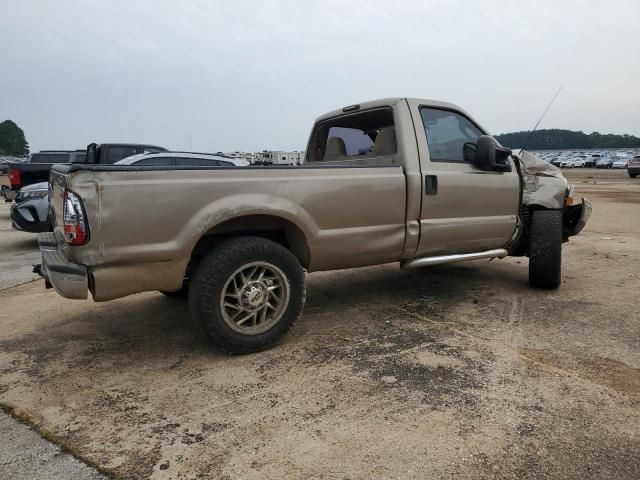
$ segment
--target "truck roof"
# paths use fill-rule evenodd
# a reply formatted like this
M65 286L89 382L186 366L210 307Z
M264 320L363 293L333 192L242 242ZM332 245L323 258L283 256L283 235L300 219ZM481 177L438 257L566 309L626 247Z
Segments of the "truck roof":
M318 117L315 122L317 122L356 111L384 107L393 107L400 102L405 101L411 105L416 105L455 110L463 113L477 123L464 109L454 104L436 100L406 97L388 97L390 98L376 99L347 106L328 112Z

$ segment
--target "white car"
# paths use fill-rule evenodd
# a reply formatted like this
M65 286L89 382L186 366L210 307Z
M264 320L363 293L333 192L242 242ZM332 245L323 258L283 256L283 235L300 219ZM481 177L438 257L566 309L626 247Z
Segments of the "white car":
M572 159L563 159L560 163L560 168L572 168L574 167L574 163Z
M232 158L220 155L202 153L180 152L158 152L156 153L144 153L131 156L118 161L115 165L157 166L187 167L192 166L231 167L242 167L249 166L251 163L244 159Z
M573 167L576 168L581 168L585 167L585 160L582 158L577 158L573 160Z
M624 159L618 159L613 162L612 167L612 168L616 168L621 169L627 168L628 163L628 159L626 158L622 158Z

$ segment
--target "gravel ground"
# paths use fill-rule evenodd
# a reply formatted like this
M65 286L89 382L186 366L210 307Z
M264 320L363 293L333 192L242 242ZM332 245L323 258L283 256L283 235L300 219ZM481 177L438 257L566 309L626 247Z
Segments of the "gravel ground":
M309 275L307 308L297 327L277 348L250 356L228 357L214 351L194 333L185 304L154 293L141 294L102 304L61 299L39 281L0 291L0 400L72 451L125 478L284 478L366 479L371 478L478 479L482 478L637 479L640 475L640 320L638 311L640 284L640 179L630 180L624 171L573 170L567 173L579 190L592 200L595 212L585 232L564 246L563 285L556 293L527 288L527 258L470 262L405 273L395 265ZM31 247L2 233L2 275L16 243L27 252ZM0 205L0 226L6 226L6 210Z

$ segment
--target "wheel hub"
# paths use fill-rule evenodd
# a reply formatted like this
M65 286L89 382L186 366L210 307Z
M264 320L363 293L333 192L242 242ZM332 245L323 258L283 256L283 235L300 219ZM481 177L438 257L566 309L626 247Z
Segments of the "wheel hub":
M241 304L247 309L254 310L264 305L267 299L267 288L265 284L261 282L256 282L247 285L242 288L241 297Z
M242 266L230 275L221 293L220 300L221 313L226 324L235 331L243 334L256 335L268 330L281 319L287 307L289 300L289 282L282 270L272 264L262 261L256 261Z

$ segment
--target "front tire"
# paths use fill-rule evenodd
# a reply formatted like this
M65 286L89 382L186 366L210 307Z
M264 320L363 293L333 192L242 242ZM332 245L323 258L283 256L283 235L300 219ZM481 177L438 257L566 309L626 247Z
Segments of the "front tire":
M628 173L631 178L636 178L638 174L639 173Z
M301 315L305 299L305 283L304 272L296 257L280 244L264 238L247 236L232 238L216 246L200 263L190 284L189 302L192 315L196 323L219 349L231 354L243 354L255 352L269 348L288 332Z
M562 212L558 210L537 210L532 212L531 218L529 242L529 285L535 288L556 289L561 285L561 259L562 237Z

